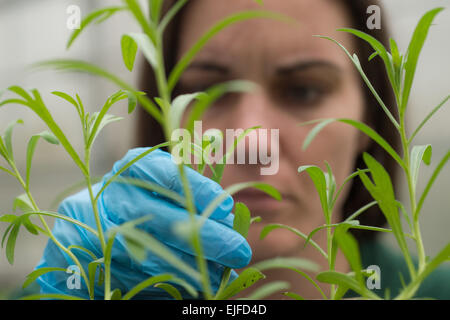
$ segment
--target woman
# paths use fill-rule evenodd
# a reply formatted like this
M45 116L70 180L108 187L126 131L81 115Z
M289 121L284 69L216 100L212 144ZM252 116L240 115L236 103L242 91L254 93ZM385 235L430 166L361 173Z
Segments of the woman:
M352 127L336 123L325 128L306 151L301 151L301 144L312 126L298 127L299 123L320 118L349 118L366 122L378 132L393 146L398 145L394 129L380 109L347 56L334 43L311 36L317 34L329 36L340 42L351 52L356 52L376 89L394 114L395 110L391 92L380 60L376 59L368 63L367 58L372 52L368 46L346 33L335 31L338 27L353 27L373 35L386 44L386 25L380 30L368 30L366 26L368 1L292 0L265 0L264 9L282 13L295 19L299 23L294 25L267 19L254 19L236 24L219 33L198 55L182 77L174 95L205 90L212 85L235 79L252 80L259 88L251 92L229 94L215 103L203 117L203 130L210 128L226 129L247 128L258 125L268 129L279 129L279 171L274 175L260 176L259 165L228 165L222 183L222 188L243 181L259 181L271 184L281 192L284 201L277 202L255 191L245 191L237 194L233 200L246 203L254 216L261 216L263 221L251 227L248 239L252 252L243 240L226 228L218 232L222 225L230 227L232 202L224 203L222 219L212 220L210 229L216 231L204 237L213 286L218 283L224 265L239 268L251 263L277 256L294 256L311 259L326 269L327 263L310 245L303 249L304 241L290 232L279 230L273 232L263 240L258 240L261 229L266 223L282 223L299 229L307 234L325 221L313 183L306 174L296 174L299 165L316 165L324 168L324 160L331 164L338 186L357 168L365 168L361 154L366 151L378 159L393 177L396 168L391 158L375 144ZM166 33L166 70L171 70L175 63L208 28L225 16L244 10L260 8L253 0L218 1L196 0L187 4ZM146 203L148 195L133 189L112 185L105 191L100 208L106 228L144 214L145 209L131 208L133 204ZM398 273L403 271L397 260L374 243L375 233L354 232L361 244L364 267L373 264L380 265L383 284L379 293L383 294L387 287L394 296L399 288ZM117 286L126 289L136 280L160 272L170 272L169 267L151 259L143 263L144 268L138 267L125 256L125 246L118 244L113 259L117 266L113 271ZM355 179L352 184L348 184L338 201L334 215L334 222L338 222L372 200L359 180ZM149 221L143 229L157 233L158 239L179 251L188 262L194 263L191 250L171 238L166 216L171 208L159 201L155 211L164 211L166 215ZM292 272L275 270L267 272L268 280L286 280L292 285L290 290L308 298L321 298L320 294L307 280ZM165 141L160 129L148 115L140 110L138 143L145 148ZM89 223L88 193L83 192L63 202L60 211ZM158 172L166 171L167 159L160 155L130 173L130 175L164 182ZM62 243L71 244L76 240L86 246L88 236L72 229L63 222L56 222L54 234ZM38 280L43 292L75 293L66 288L64 275L58 276L53 273L45 275ZM71 264L50 241L39 267ZM373 207L360 217L362 225L381 226L386 222L377 207ZM143 89L150 94L157 91L149 66L143 69ZM208 191L217 190L217 186L202 180L198 185L205 189L196 200L205 203ZM336 270L347 273L350 269L343 255L337 255ZM325 232L318 232L314 239L321 247L326 247ZM117 163L112 172L117 171L135 152L131 151L123 161ZM147 291L141 297L157 297L161 292ZM91 243L92 249L99 252L97 243ZM330 286L324 285L323 289L327 295ZM418 293L430 296L429 291ZM193 180L202 178L191 176Z

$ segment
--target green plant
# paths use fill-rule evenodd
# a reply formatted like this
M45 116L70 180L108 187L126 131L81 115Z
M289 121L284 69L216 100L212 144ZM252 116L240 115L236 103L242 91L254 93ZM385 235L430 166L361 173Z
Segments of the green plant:
M20 173L14 158L12 144L12 130L21 120L11 123L0 138L0 153L9 167L0 166L0 170L16 178L26 193L14 199L13 208L22 210L22 215L7 214L0 217L1 221L9 224L2 239L2 245L6 244L6 255L10 264L14 262L15 243L21 226L33 234L43 234L51 238L78 266L90 298L94 298L93 290L96 285L104 287L104 299L130 299L148 286L160 287L175 299L183 298L175 285L182 287L194 297L200 296L191 284L170 274L155 275L138 284L128 292L121 292L116 288L111 288L111 249L117 235L121 233L128 241L130 254L139 261L147 250L159 256L202 285L201 296L207 299L228 299L264 277L263 271L272 268L288 268L307 278L319 291L324 298L339 299L350 289L367 298L380 298L365 287L363 279L368 273L362 269L357 242L347 231L353 228L394 233L410 270L411 280L397 298L412 298L425 277L450 256L450 243L433 259L426 259L419 224L419 213L431 186L450 157L450 152L440 161L420 198L416 200L416 189L418 173L421 162L430 163L431 145L410 147L414 137L431 117L450 98L448 97L429 114L408 139L406 134L405 112L419 54L432 20L441 9L430 11L420 21L406 54L401 56L393 39L390 53L376 40L357 30L341 29L365 39L374 49L376 55L383 59L396 97L400 117L398 121L391 115L363 72L357 56L348 54L401 136L403 151L402 157L378 134L366 125L349 119L320 119L305 141L305 149L322 129L335 120L352 125L372 138L394 158L405 172L410 192L411 210L408 215L403 205L395 199L391 181L383 167L370 154L363 155L368 168L352 173L338 189L330 165L325 172L315 166L300 166L299 172L307 172L316 186L324 213L326 224L317 228L308 235L288 226L276 224L266 226L262 232L261 237L278 228L286 229L305 239L305 244L313 245L328 262L329 269L318 274L317 281L331 284L331 293L328 298L316 281L304 272L318 270L314 263L302 259L280 258L264 261L242 271L237 279L229 283L230 269L226 268L218 292L211 292L206 261L203 256L199 229L224 198L218 197L201 213L196 212L184 167L180 164L179 172L184 188L184 197L152 184L130 179L119 178L120 173L137 161L157 149L163 147L174 148L170 138L173 130L183 126L193 133L193 124L216 99L226 92L252 89L248 83L239 81L218 85L204 92L179 96L172 100L172 92L181 74L201 48L219 31L234 23L255 18L286 19L278 14L262 11L245 11L226 18L215 25L192 47L169 74L168 79L164 69L162 36L167 25L188 0L179 0L165 16L161 16L162 0L148 0L149 10L147 16L137 0L124 0L123 6L106 7L93 12L84 18L80 29L73 33L67 44L68 49L88 25L105 21L118 12L129 12L142 29L142 33L127 33L121 38L121 48L124 64L132 72L138 48L153 68L157 80L159 97L154 101L115 75L93 64L76 60L53 60L40 63L36 66L68 71L82 71L108 79L121 89L109 97L100 111L92 114L86 112L80 97L57 91L52 93L75 107L81 123L84 142L83 155L77 152L52 117L38 91L34 89L29 92L18 86L7 88L15 97L0 101L0 105L17 104L29 107L50 129L32 137L28 143L25 176ZM191 223L177 228L180 235L188 237L196 255L196 268L185 264L154 238L136 227L144 220L131 221L105 232L100 225L97 204L98 197L113 182L131 183L161 194L187 208L190 213ZM39 138L63 147L84 175L84 184L89 192L97 225L96 229L56 212L40 210L30 190L30 175L32 158ZM168 142L155 146L131 161L109 180L96 195L92 190L93 181L90 166L93 143L104 126L121 119L108 113L113 104L128 99L128 112L132 112L138 104L162 125ZM65 247L55 239L44 217L63 219L86 229L100 240L103 256L97 257L91 252L86 252L93 258L86 271L72 250L88 250L74 245ZM357 176L375 199L342 222L332 225L333 209L344 185ZM360 225L357 217L370 207L378 205L387 219L391 229ZM259 221L259 217L252 217L244 203L236 203L234 229L246 237L251 223ZM231 194L248 187L257 188L280 200L279 192L267 184L248 182L229 187L226 191ZM289 283L275 282L262 287L251 294L249 298L260 298L289 287ZM338 248L344 253L352 269L350 274L338 273L333 269ZM414 266L404 238L408 236L415 240L419 255L419 267ZM66 270L52 267L34 270L26 279L24 288L46 272L57 272ZM324 228L327 233L327 248L323 249L310 238ZM192 146L191 153L200 154L211 146L198 136ZM214 181L220 182L225 167L221 164L210 165ZM61 295L34 295L26 298L78 299L78 297ZM400 222L399 210L408 222L411 234L403 232ZM192 103L186 123L181 123L182 115ZM299 294L287 291L286 296L296 299L303 298ZM235 145L255 127L247 130L235 140ZM202 174L206 167L202 165L193 168ZM33 217L39 219L40 225L33 221ZM194 219L200 213L201 219Z
M305 239L305 245L311 243L328 262L329 270L319 273L316 278L320 282L331 284L330 299L341 299L350 288L365 299L381 299L375 293L367 289L363 277L368 274L362 267L358 244L351 234L347 232L351 228L393 233L402 253L410 274L410 279L395 299L408 299L413 298L424 279L443 262L450 259L450 242L433 258L428 258L425 252L419 221L422 206L434 182L444 166L450 160L450 149L438 164L419 198L417 194L417 186L420 166L422 162L430 166L432 150L432 145L412 145L413 140L424 125L448 100L450 95L431 111L408 138L405 118L408 102L419 56L433 19L444 8L436 8L426 13L419 22L414 32L408 48L404 56L399 52L396 42L390 38L390 52L375 38L358 30L345 28L337 30L352 34L367 42L375 51L369 58L370 60L377 56L383 60L395 97L399 120L393 116L371 84L363 70L356 54L351 55L343 46L334 39L324 36L317 36L332 41L341 47L353 63L385 113L397 130L400 137L403 154L399 155L382 136L365 124L351 119L320 119L301 124L304 125L318 123L310 132L303 144L303 149L307 148L319 132L330 123L341 122L352 126L367 135L385 150L397 163L403 171L408 186L410 207L408 212L402 203L396 199L390 176L380 163L368 153L364 153L363 158L368 169L359 169L346 178L338 190L330 166L326 162L326 172L316 166L302 166L297 169L300 173L307 172L315 185L325 217L325 225L316 228L308 235L290 227L278 224L266 225L261 234L262 238L275 229L284 228ZM335 203L345 184L358 176L374 200L350 215L350 217L339 223L332 223L332 215ZM386 218L390 229L361 225L357 219L366 209L377 205ZM338 247L343 252L350 265L352 271L348 274L340 273L334 270ZM327 248L323 249L310 239L314 234L324 228L327 233ZM417 249L418 267L414 265L405 237L413 239ZM409 228L409 233L402 231L401 216L405 219ZM295 293L285 293L296 300L302 297ZM321 292L325 296L313 279L308 278Z
M11 123L0 140L0 153L10 168L0 167L1 170L17 179L25 193L14 200L14 209L21 208L22 215L6 214L0 217L0 221L10 223L2 238L2 247L6 243L6 255L9 262L13 265L15 244L21 225L33 234L45 234L78 266L90 298L94 300L94 289L96 285L104 287L104 299L130 299L147 287L154 286L164 290L175 299L181 299L181 294L173 284L179 285L194 297L200 296L191 284L170 274L155 275L138 284L127 293L111 287L111 250L116 237L119 233L127 240L129 252L136 260L143 260L143 253L148 250L166 260L182 272L201 283L202 289L201 295L207 299L228 299L264 277L261 271L255 268L246 268L234 282L229 283L230 269L225 270L220 288L216 293L211 291L206 261L203 255L199 230L215 209L224 199L217 198L201 213L196 212L190 187L182 164L177 167L183 185L184 197L147 182L119 177L129 166L158 148L167 147L171 150L174 144L170 141L173 130L182 126L181 117L190 103L196 100L185 126L192 131L194 121L199 119L208 106L216 99L228 91L248 90L248 83L237 81L212 88L207 92L179 96L172 100L172 92L181 74L201 48L217 33L231 24L255 18L285 19L279 15L263 11L246 11L228 17L214 25L185 55L166 78L163 57L163 32L173 16L186 4L187 0L180 0L165 16L161 17L162 0L148 0L149 12L147 16L137 0L124 0L124 5L104 8L91 13L84 18L79 29L72 34L67 44L68 49L88 25L102 22L119 12L129 12L142 29L142 33L130 33L122 35L121 48L124 65L132 72L138 48L153 68L157 80L159 97L154 101L118 77L99 67L82 61L72 60L55 60L42 62L36 66L86 72L109 79L121 89L109 97L99 112L92 113L86 112L79 94L72 95L57 91L51 92L74 107L81 123L84 145L84 154L78 153L48 110L38 90L33 89L29 92L18 86L12 86L7 89L16 96L0 102L0 107L11 104L19 104L31 109L46 125L49 130L32 137L28 143L25 179L18 169L13 155L12 132L15 125L22 120ZM131 183L161 194L185 207L190 212L191 224L179 229L180 236L187 236L196 254L197 270L177 258L163 245L150 235L135 227L144 220L131 221L110 230L103 230L100 220L97 203L99 196L112 182ZM40 210L30 190L30 178L31 164L36 145L40 137L52 144L60 144L85 176L83 185L88 189L96 223L94 228L56 212ZM138 103L162 125L168 142L155 146L132 160L107 181L99 192L94 194L90 165L94 140L105 126L122 119L108 113L113 105L124 99L128 99L128 113L132 113ZM54 236L46 221L45 216L65 220L78 225L95 235L100 242L103 256L99 257L87 249L76 245L64 246ZM248 209L243 203L236 203L234 228L245 237L251 222L259 220L251 217ZM228 187L226 191L231 195L245 188L257 188L277 199L281 198L277 190L265 183L249 182ZM38 269L29 274L23 286L27 286L45 273L66 271L61 268L48 267ZM82 250L93 257L86 271L74 251ZM313 264L300 259L289 259L285 264L298 268L314 268ZM287 286L283 283L275 283L271 288L266 287L252 295L260 297ZM54 294L40 294L25 297L29 299L44 298L77 299L79 297ZM199 138L192 145L192 152L197 153L209 148L209 143ZM220 183L225 164L218 164L210 167L214 174L213 180ZM249 132L256 128L250 128L237 138L233 147ZM200 165L197 169L201 174L206 167ZM31 217L38 217L40 225L33 221ZM200 213L201 219L194 219ZM270 261L265 267L270 268Z

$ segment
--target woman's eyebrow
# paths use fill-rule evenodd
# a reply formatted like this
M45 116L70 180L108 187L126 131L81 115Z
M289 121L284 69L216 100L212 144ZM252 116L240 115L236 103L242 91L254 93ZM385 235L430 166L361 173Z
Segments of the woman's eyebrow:
M334 69L335 72L340 72L341 68L337 65L328 61L322 60L311 60L305 61L296 62L281 66L276 68L276 75L288 75L293 73L298 72L306 71L313 68L321 68Z
M199 69L203 71L210 71L219 73L224 74L229 74L230 71L228 67L219 63L210 61L194 61L186 68L189 69Z

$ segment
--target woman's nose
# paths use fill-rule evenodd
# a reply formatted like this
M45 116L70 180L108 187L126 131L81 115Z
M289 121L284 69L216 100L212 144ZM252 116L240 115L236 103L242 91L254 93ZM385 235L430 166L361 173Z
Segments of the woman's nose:
M248 133L245 139L242 139L237 148L237 154L244 153L249 164L255 164L266 165L272 162L275 156L278 160L279 144L280 115L277 114L276 107L268 96L261 90L254 92L242 93L233 106L229 115L228 129L234 130L234 133L249 129L257 126L259 128Z
M270 129L274 128L279 129L278 119L275 110L276 109L268 95L262 89L257 89L257 90L240 94L239 98L237 99L236 104L231 110L232 110L230 115L232 120L233 128L238 128L247 129L256 126L266 129Z

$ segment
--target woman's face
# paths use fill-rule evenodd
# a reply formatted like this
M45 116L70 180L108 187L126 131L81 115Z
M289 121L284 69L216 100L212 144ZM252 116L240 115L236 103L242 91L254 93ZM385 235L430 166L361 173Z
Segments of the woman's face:
M258 181L271 184L281 192L283 199L280 203L259 192L243 192L236 195L233 199L246 203L254 216L261 216L263 221L252 225L249 235L249 241L253 249L253 262L270 257L296 255L303 244L303 240L284 230L276 230L263 240L259 240L260 231L267 223L281 223L297 228L305 233L325 223L317 193L311 180L306 173L299 174L296 169L303 165L316 165L326 169L324 161L329 162L339 186L352 171L356 155L366 142L356 130L349 126L339 123L330 124L320 133L306 151L302 151L301 146L312 126L298 126L302 122L322 118L349 118L362 120L364 107L361 82L350 61L337 45L311 35L325 35L336 39L352 52L354 51L352 40L346 33L334 31L340 27L350 26L350 20L345 10L338 1L316 0L265 0L263 9L279 12L295 19L298 23L294 24L268 19L254 19L236 24L220 32L198 55L182 77L180 84L181 92L202 91L214 84L239 79L250 80L258 85L256 91L228 94L214 104L205 114L203 121L203 131L209 128L228 129L245 129L258 125L263 129L279 129L279 169L275 175L260 175L260 169L265 166L256 164L227 165L222 182L224 187L243 181ZM232 0L224 1L196 0L189 4L181 21L178 57L182 56L206 30L222 18L242 10L261 9L253 0ZM341 215L340 208L346 196L348 187L342 195L334 213L336 220Z

